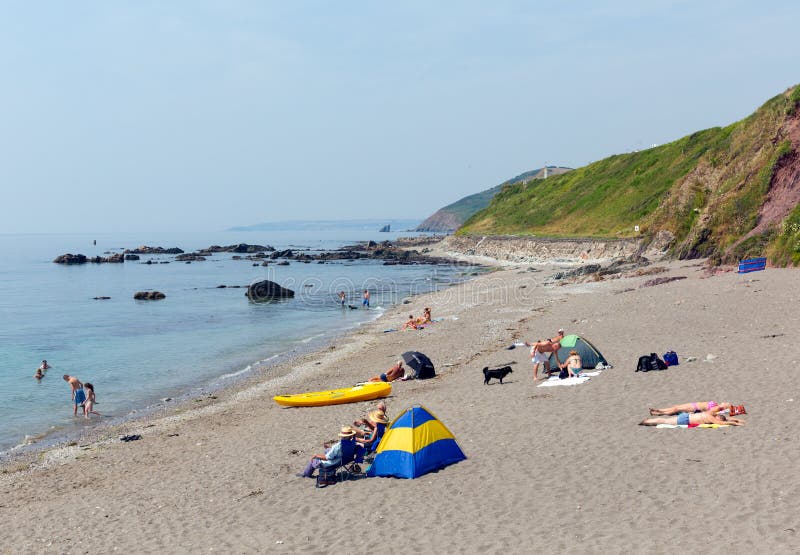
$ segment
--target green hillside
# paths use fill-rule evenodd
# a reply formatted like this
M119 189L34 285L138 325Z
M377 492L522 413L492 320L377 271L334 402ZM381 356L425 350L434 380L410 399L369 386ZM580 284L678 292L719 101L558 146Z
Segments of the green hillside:
M673 253L681 258L711 256L728 259L767 252L776 263L798 262L798 245L791 222L785 224L786 218L800 220L800 214L792 216L800 197L800 155L800 86L771 99L748 118L725 127L700 131L671 143L639 152L613 156L549 179L504 186L487 208L475 214L458 230L458 234L532 234L557 237L628 237L636 235L633 227L638 225L646 238L662 230L674 234ZM782 191L780 198L766 198L767 191Z
M440 209L417 227L415 231L449 232L453 231L462 225L470 216L487 207L492 199L504 186L532 179L541 179L544 174L544 167L525 172L494 187L465 197ZM556 166L548 166L548 175L555 175L570 171L570 169Z

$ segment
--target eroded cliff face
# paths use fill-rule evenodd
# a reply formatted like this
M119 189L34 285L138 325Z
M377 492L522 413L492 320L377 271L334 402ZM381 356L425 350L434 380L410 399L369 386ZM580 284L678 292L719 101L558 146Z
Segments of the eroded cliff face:
M456 214L442 210L438 211L426 219L417 227L415 231L442 233L449 233L455 231L459 226L463 224L463 219Z
M438 246L446 252L463 255L487 257L503 262L525 263L532 264L559 263L575 264L580 263L601 263L617 258L643 253L644 245L641 239L611 239L607 240L585 239L556 239L516 236L447 236ZM663 243L652 243L644 254L650 258L662 255L668 243L668 237Z

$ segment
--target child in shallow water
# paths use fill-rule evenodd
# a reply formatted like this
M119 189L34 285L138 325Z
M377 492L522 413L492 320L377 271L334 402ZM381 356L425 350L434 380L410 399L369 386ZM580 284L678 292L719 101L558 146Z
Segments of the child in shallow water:
M84 412L85 418L89 418L89 415L93 413L99 415L101 413L94 411L94 406L96 402L96 398L93 386L93 384L87 382L84 384L84 388L86 391L86 399L84 403Z

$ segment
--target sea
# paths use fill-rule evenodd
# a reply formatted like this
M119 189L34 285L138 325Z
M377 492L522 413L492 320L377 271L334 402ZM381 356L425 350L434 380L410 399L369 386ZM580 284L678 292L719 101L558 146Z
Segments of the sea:
M258 372L267 372L278 361L324 345L338 335L382 316L386 309L415 294L433 291L467 279L476 268L444 265L385 265L380 261L340 261L323 264L291 261L289 266L267 265L234 259L235 253L217 253L203 262L176 262L173 255L142 255L140 261L66 266L52 262L57 256L67 253L101 256L144 245L181 248L188 253L211 245L256 244L307 252L329 250L361 240L391 240L410 233L378 233L378 227L346 223L315 226L307 222L293 227L288 224L265 230L206 233L66 234L0 234L0 381L5 401L0 404L0 456L6 457L21 450L78 436L89 427L113 422L156 409L196 392L219 389ZM68 373L94 385L100 414L88 420L73 417L69 386L61 377ZM246 297L246 285L266 278L296 291L294 299L255 304ZM134 292L154 289L167 295L162 301L136 301ZM44 358L53 367L38 381L33 375ZM371 291L370 309L362 307L363 289ZM346 291L348 307L342 308L337 295L339 291ZM364 368L365 377L384 369ZM396 327L400 322L386 322L386 328Z

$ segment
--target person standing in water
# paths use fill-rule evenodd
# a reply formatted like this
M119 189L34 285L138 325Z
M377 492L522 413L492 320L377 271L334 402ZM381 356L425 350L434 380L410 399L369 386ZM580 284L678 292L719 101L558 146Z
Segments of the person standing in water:
M74 415L76 417L78 406L82 406L86 399L86 395L82 383L77 377L73 377L65 373L62 378L70 385L71 391L71 396L74 406Z
M342 307L345 307L346 299L346 294L344 291L340 291L339 294L340 303Z
M87 382L84 384L84 388L86 391L86 399L84 405L84 416L88 419L90 414L102 415L98 412L94 411L94 406L96 402L96 398L93 386L93 384Z
M363 306L369 309L370 305L370 295L369 291L365 288L363 295L362 307Z

